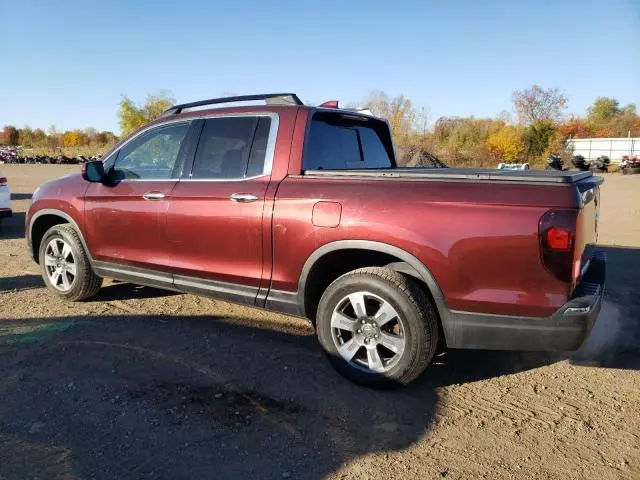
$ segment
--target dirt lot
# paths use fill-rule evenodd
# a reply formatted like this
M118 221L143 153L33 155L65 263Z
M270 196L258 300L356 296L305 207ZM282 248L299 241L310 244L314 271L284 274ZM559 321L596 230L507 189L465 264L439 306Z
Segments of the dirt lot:
M45 290L37 266L28 259L24 246L24 213L34 189L43 182L79 167L3 165L13 191L15 217L0 228L0 479L255 478L402 478L597 479L640 478L640 177L607 176L603 189L600 239L609 255L607 302L588 346L573 356L487 352L450 351L407 389L380 392L363 389L343 380L326 362L312 332L303 321L197 297L109 282L95 300L74 304L63 303Z

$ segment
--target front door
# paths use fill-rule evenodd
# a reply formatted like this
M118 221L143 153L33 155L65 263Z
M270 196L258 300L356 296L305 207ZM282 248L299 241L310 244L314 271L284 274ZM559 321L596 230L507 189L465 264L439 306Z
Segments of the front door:
M104 183L93 183L87 190L85 202L85 219L88 247L94 261L120 264L145 269L162 269L171 253L163 231L164 222L170 196L182 169L181 164L184 160L185 138L191 122L185 121L154 127L131 139L105 161L108 177Z
M270 179L271 165L275 141L275 123L273 115L248 114L210 118L205 121L192 165L173 189L169 203L167 217L167 236L171 244L171 259L175 285L181 289L215 296L252 305L259 290L263 269L263 218L264 198Z

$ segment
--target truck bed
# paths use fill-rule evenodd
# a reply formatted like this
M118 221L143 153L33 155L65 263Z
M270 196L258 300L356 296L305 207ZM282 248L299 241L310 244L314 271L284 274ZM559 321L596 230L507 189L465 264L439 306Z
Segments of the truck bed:
M304 172L304 176L337 177L393 178L441 181L467 181L495 183L560 184L574 184L580 181L593 176L592 172L574 171L527 170L502 170L475 168L439 168L435 169L425 168L397 167L399 168L379 169L327 170L308 170Z

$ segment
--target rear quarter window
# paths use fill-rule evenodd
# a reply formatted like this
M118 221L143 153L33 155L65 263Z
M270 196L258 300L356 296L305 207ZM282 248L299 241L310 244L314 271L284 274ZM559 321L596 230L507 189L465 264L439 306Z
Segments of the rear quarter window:
M392 168L395 163L392 144L388 127L385 122L371 118L338 113L316 112L312 118L306 142L303 163L303 170L313 170L324 169L331 170L381 168Z

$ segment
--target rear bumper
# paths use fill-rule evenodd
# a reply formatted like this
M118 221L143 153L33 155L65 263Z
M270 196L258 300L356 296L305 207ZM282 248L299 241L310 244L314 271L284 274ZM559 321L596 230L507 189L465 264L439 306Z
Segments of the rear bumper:
M0 218L4 218L11 217L12 215L12 210L7 208L8 209L4 209L0 208Z
M458 348L539 351L570 351L579 349L589 335L599 314L605 287L606 267L606 257L604 252L598 251L593 256L589 266L571 299L550 317L517 317L454 311L449 311L449 318L443 321L447 346L451 348Z

